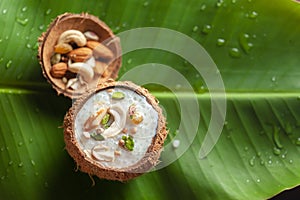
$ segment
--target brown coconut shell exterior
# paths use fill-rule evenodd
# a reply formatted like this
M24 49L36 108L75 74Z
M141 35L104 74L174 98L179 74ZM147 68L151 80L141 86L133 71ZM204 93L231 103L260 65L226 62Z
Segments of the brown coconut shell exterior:
M66 96L72 98L77 98L87 91L86 89L78 90L74 91L70 89L65 89L65 84L61 79L53 78L50 73L51 65L50 61L51 57L54 53L54 47L56 44L59 37L64 31L72 29L78 30L82 32L91 31L97 34L99 38L99 42L107 43L107 41L114 39L107 47L114 53L114 57L113 61L109 63L106 76L95 79L88 84L92 84L94 88L99 83L104 82L109 79L116 79L118 76L118 72L121 66L121 48L119 38L117 38L109 27L102 21L98 17L85 13L79 14L65 13L55 18L49 26L46 32L43 33L39 38L38 58L40 62L44 76L56 91L57 91L58 95L62 93Z
M91 175L95 175L101 178L111 180L117 180L123 182L134 178L148 171L157 164L166 136L167 136L166 121L159 106L156 98L149 93L146 89L136 85L131 82L127 81L123 82L116 82L110 79L110 81L103 83L99 85L96 91L86 94L78 99L76 101L70 109L66 114L64 120L64 138L66 146L66 149L71 156L76 162L79 169L83 172L85 172ZM134 91L140 95L145 96L149 104L157 111L158 115L158 123L157 127L156 134L152 139L152 143L149 147L145 156L136 164L127 168L117 169L105 168L90 158L86 156L76 140L75 136L74 127L74 123L76 116L78 112L82 106L95 92L115 87L121 87L130 89Z

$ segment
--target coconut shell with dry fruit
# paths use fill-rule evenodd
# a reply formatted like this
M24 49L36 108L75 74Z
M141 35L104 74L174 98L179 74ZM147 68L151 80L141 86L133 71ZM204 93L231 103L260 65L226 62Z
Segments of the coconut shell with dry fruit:
M121 50L119 38L115 36L111 29L102 21L98 17L85 13L79 14L65 13L55 18L48 28L46 32L43 33L39 39L39 43L38 58L42 68L43 74L58 94L63 94L68 97L73 98L78 98L90 88L95 88L99 83L104 82L109 79L117 79L119 69L121 66ZM52 68L53 64L51 60L55 53L55 51L65 51L61 61L67 63L66 59L68 55L72 58L72 62L77 61L82 61L85 59L90 58L91 55L84 55L88 47L82 47L69 53L73 46L81 46L81 44L68 43L63 43L59 47L58 42L61 35L68 30L76 30L84 33L89 31L91 40L98 39L98 41L89 42L95 46L95 43L100 43L100 46L93 49L93 53L98 51L102 52L101 48L105 47L104 51L106 57L103 58L106 67L101 74L95 73L92 81L88 82L88 87L82 87L78 89L66 88L66 83L61 79L63 71L60 67L59 70L61 71L53 72Z
M64 120L64 138L66 145L66 149L71 156L75 161L79 169L83 172L105 179L123 181L127 181L145 173L158 163L164 141L167 135L166 122L158 103L157 99L153 96L145 89L130 82L117 82L110 80L99 85L96 91L92 91L78 98L71 108L66 114ZM126 127L112 137L99 141L95 141L91 138L89 138L89 134L81 129L84 123L83 116L87 117L88 108L92 107L91 112L96 112L97 108L95 107L98 103L103 104L107 103L111 105L111 110L115 106L128 106L128 102L132 102L135 99L142 99L138 101L141 106L148 106L147 113L143 113L144 117L144 121L139 124L141 125L131 124L128 115L129 110L126 110ZM94 155L89 148L90 143L96 144L97 150L113 148L114 152L113 158L104 157L104 161L99 161L98 154ZM130 150L122 148L124 141L117 143L118 138L127 138L132 137L137 144ZM144 132L141 132L141 128L147 124L153 124L143 128ZM143 140L139 139L139 134L144 135ZM145 143L138 143L143 141L148 145L142 145ZM135 130L133 134L129 129ZM137 148L144 148L144 150L136 149ZM118 95L123 92L125 95ZM98 99L95 103L94 99ZM105 131L101 134L105 135ZM108 156L108 153L103 156ZM109 97L113 99L108 100ZM141 155L139 151L143 152ZM152 127L150 131L149 127ZM125 157L119 157L123 155ZM102 102L106 100L107 102Z

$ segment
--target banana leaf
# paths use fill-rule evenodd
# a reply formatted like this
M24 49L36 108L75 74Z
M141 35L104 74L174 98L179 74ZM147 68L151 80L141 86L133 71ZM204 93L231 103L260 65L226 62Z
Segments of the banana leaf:
M192 0L188 1L172 0L161 1L157 0L84 1L16 0L2 0L0 4L0 148L0 199L136 199L268 199L283 191L300 185L300 81L299 64L300 43L299 36L300 4L295 1L285 0ZM65 12L81 13L86 12L95 15L108 24L121 39L122 48L128 48L126 31L147 27L153 27L181 34L202 46L201 52L192 52L190 56L200 55L198 59L202 60L201 69L213 69L215 76L220 78L225 90L220 92L219 85L215 85L201 73L183 50L189 49L188 43L177 43L171 40L176 34L165 38L140 35L135 39L148 45L143 48L123 54L123 61L119 76L121 80L129 80L142 84L152 92L159 100L167 118L169 133L165 146L172 157L168 164L168 155L162 152L162 164L166 160L165 165L131 181L123 183L98 179L78 171L75 163L64 148L62 123L65 114L72 104L71 100L62 96L58 96L44 78L36 56L38 46L37 39L55 17ZM209 132L214 114L225 120L215 124L223 129L218 138ZM203 154L199 153L205 140L216 145ZM177 137L181 143L178 149L170 148ZM137 70L142 66L146 66L150 75ZM177 45L182 48L183 57L176 54ZM174 51L158 48L160 42ZM196 111L181 105L197 105ZM156 79L160 81L164 80L165 85L154 84ZM226 107L226 113L220 112L225 108L218 105L221 101ZM189 81L187 85L180 84L180 79ZM196 128L196 135L188 134Z

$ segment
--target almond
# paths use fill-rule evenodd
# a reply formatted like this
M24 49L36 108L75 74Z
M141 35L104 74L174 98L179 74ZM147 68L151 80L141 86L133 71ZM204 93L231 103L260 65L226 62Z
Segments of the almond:
M114 56L112 51L109 48L102 44L96 41L87 41L87 42L86 46L93 50L93 54L95 58L106 60L111 60L113 57Z
M75 62L84 62L90 58L92 57L93 52L90 48L84 47L80 47L82 48L73 49L75 50L70 51L68 55L71 60Z
M66 74L67 70L67 68L68 68L66 63L62 62L58 62L60 63L55 64L51 67L50 72L51 76L55 78L61 78Z

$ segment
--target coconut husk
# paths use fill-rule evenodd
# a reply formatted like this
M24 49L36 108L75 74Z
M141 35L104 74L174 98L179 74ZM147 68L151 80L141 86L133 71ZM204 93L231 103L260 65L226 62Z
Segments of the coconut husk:
M112 80L107 81L107 82L99 84L97 90L86 94L78 99L76 101L66 114L64 120L64 140L66 145L66 149L71 156L75 161L79 169L83 172L85 172L91 175L95 175L100 178L112 180L125 181L132 179L149 171L152 167L156 165L160 156L164 141L167 135L166 122L161 109L158 104L157 99L149 93L146 89L136 85L131 82L116 82ZM81 148L75 137L74 122L77 114L85 102L94 94L99 91L111 88L116 87L121 87L129 89L134 91L138 94L146 97L149 104L157 111L158 115L158 119L156 131L156 135L152 139L152 144L148 147L147 152L143 158L136 164L126 168L118 169L106 168L101 165L94 160L87 156L85 154Z
M63 94L68 97L73 98L77 98L86 92L87 89L95 87L99 83L104 82L110 78L115 79L117 78L119 69L121 66L121 50L120 43L119 39L115 36L109 27L102 21L98 17L85 13L79 14L65 13L55 18L49 26L46 32L43 33L39 38L38 58L40 62L44 76L47 80L57 92L59 94ZM106 45L114 54L114 59L109 64L104 76L95 76L93 80L88 83L89 87L82 88L78 90L66 89L65 84L62 80L57 78L53 78L50 73L51 65L50 61L51 57L54 53L54 48L60 35L65 31L70 29L74 29L83 32L87 31L91 31L97 34L99 38L99 42Z

